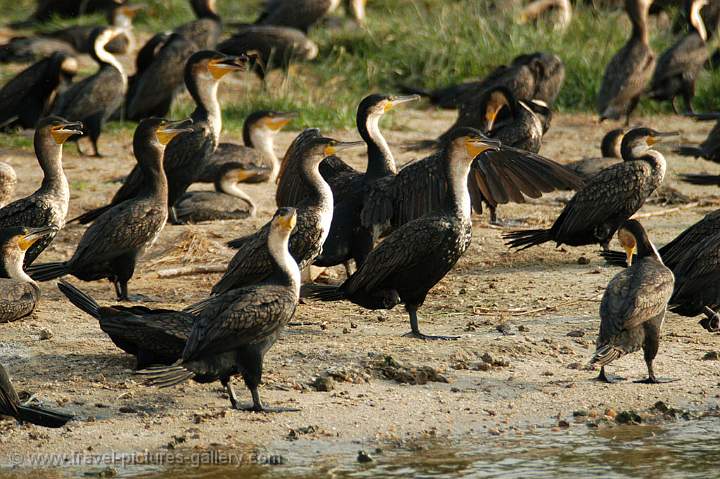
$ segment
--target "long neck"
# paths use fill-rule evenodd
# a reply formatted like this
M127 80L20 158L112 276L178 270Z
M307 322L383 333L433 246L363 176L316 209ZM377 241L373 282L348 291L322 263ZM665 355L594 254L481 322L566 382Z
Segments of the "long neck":
M333 198L332 191L328 184L319 172L319 163L315 157L304 158L301 168L301 179L306 186L309 194L304 199L305 203L310 205L322 207L323 209L328 208L332 211L333 205Z
M123 81L124 86L127 87L127 75L122 65L116 57L105 49L104 45L96 45L94 50L96 59L102 67L109 66L117 70L120 74Z
M217 96L219 82L209 78L191 77L190 81L186 81L187 88L196 104L196 108L193 112L191 116L194 122L198 122L207 121L211 128L217 144L222 128L222 115L220 105Z
M637 254L638 258L652 257L661 262L662 262L662 258L652 242L649 239L646 234L644 234L637 239Z
M280 166L280 162L274 151L274 134L266 129L255 128L250 131L250 136L251 146L256 149L271 163L272 167L270 181L272 184L275 180L279 171Z
M154 197L167 198L168 186L167 179L163 169L163 162L164 148L158 141L152 141L148 144L135 149L137 158L146 186L146 195Z
M299 295L301 278L299 268L297 263L291 255L288 247L289 239L289 235L278 235L275 231L271 231L268 238L268 247L272 258L275 263L276 271L270 278L273 283L285 285L292 287L296 295Z
M3 265L9 278L18 281L31 284L39 291L39 288L36 282L25 272L23 268L24 254L17 254L6 258Z
M631 6L628 12L632 26L632 38L640 41L645 44L649 44L648 13L648 7L644 2L636 0L634 5Z
M471 201L467 183L471 164L465 161L454 160L450 157L447 166L448 189L444 207L445 212L462 219L470 221L471 213Z
M361 136L367 145L368 164L366 174L370 179L379 178L397 173L395 161L391 151L384 137L380 131L379 122L382 115L369 115L364 123L358 123L358 129Z
M63 169L62 160L62 145L58 145L52 138L43 138L38 135L35 139L35 150L38 161L44 175L40 190L41 192L65 198L69 198L69 187L67 179Z
M250 215L253 217L256 211L256 206L251 196L249 195L240 188L236 180L229 173L216 178L214 182L215 191L220 192L242 199L250 205Z
M707 41L708 37L706 27L700 12L704 4L698 1L693 1L691 8L690 15L690 23L702 40Z

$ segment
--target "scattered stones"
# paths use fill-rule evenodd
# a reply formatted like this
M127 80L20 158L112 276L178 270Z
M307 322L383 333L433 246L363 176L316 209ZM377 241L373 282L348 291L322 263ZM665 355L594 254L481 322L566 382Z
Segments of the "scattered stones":
M637 425L642 423L642 419L638 413L634 411L630 410L631 411L623 411L615 416L615 421L619 424L624 424Z
M515 333L511 324L507 323L502 323L496 326L496 330L505 336L512 335L516 334Z
M573 416L574 417L579 418L589 416L588 411L584 410L576 410L572 412Z
M294 429L290 429L290 430L286 438L287 440L292 441L299 440L300 436L319 433L320 429L318 426L312 425L307 426Z
M438 382L449 383L448 379L436 369L429 366L420 366L404 365L400 363L391 356L385 356L385 358L374 363L373 367L378 371L387 379L393 380L399 383L403 383L415 385L422 385L431 382Z
M578 258L577 263L580 265L586 265L590 264L590 260L586 257L584 256L582 256Z
M581 363L577 362L574 362L567 365L567 367L568 369L579 370L583 369L583 365Z
M358 452L357 461L357 462L362 463L367 463L372 462L375 460L368 453L362 450Z
M565 429L570 427L570 423L567 421L563 419L562 419L558 421L558 427Z
M139 412L134 408L130 406L122 406L119 408L119 412L121 413L130 414Z
M566 336L576 338L582 337L585 335L585 331L581 330L572 330L567 333Z
M44 328L40 330L39 335L39 340L47 340L51 339L54 335L52 331L50 329Z
M720 352L718 351L709 351L703 356L703 360L720 360Z
M322 375L315 378L310 384L316 391L321 392L328 392L334 390L335 386L334 379L326 375Z
M371 379L371 376L363 370L351 367L334 367L326 370L325 375L330 377L338 382L343 382L355 384L360 384L369 383Z

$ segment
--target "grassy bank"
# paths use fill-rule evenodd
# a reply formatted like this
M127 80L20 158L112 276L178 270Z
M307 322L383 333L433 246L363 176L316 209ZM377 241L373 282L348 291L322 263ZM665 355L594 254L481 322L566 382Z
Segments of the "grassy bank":
M269 108L300 111L302 116L295 126L311 125L327 128L353 126L356 102L369 91L393 91L399 82L434 87L482 76L495 66L507 62L520 53L543 50L557 53L566 62L567 78L556 107L562 111L594 111L595 96L605 64L622 45L629 34L629 23L621 10L599 14L583 7L576 9L573 21L565 32L554 31L550 25L517 25L510 14L489 10L488 2L431 0L370 0L367 29L360 29L345 21L337 28L316 28L310 35L322 47L318 60L310 64L296 66L285 88L280 88L280 79L275 76L268 91L262 91L257 84L241 98L233 98L224 104L228 128L238 128L247 113L259 108ZM151 32L170 28L192 18L191 11L184 0L149 0L148 9L137 20L137 30ZM720 94L720 77L704 72L698 83L697 110L718 109L717 99ZM219 0L220 13L226 20L249 21L255 17L259 2L233 2ZM657 24L653 19L653 46L658 53L671 44L674 39L666 23ZM10 11L12 19L24 18L31 9L32 2L21 0L25 8L19 10L17 1L0 0L3 11ZM644 101L640 110L645 112L670 111L668 107ZM175 115L188 111L188 105L179 105ZM103 22L101 17L89 17L82 22ZM60 21L52 24L53 28L70 22Z

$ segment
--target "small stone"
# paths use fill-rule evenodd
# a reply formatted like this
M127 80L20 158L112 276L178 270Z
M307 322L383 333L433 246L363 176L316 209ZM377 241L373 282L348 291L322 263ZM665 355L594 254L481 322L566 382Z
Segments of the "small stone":
M558 427L563 428L568 428L570 427L570 423L568 421L564 420L559 420L558 425Z
M611 408L609 408L605 410L604 415L606 416L614 419L617 415L617 412Z
M44 328L40 330L39 335L39 339L42 340L48 340L52 338L53 334L51 330L46 328Z
M346 327L344 328L343 329L343 334L349 334L350 332L350 330Z
M488 431L489 434L497 436L501 434L501 432L496 428L490 428Z
M119 408L119 412L122 413L128 414L137 413L138 411L134 408L130 406L122 406Z
M634 411L623 411L615 416L615 421L619 424L640 424L642 421L641 417Z
M659 412L663 413L667 413L670 409L665 402L661 401L657 401L652 408Z
M362 450L358 452L357 461L357 462L362 463L366 463L373 462L374 460L368 453Z
M585 333L583 330L572 330L566 334L566 336L571 337L577 338L582 337L586 334Z
M545 371L541 374L544 376L552 376L555 374L551 371Z
M588 416L588 412L584 410L575 410L577 411L573 411L573 417L586 417Z
M513 335L514 333L512 327L509 323L503 323L496 326L496 330L504 335Z
M518 326L518 331L523 332L529 332L530 330L527 326L523 325L519 325L521 326Z
M351 329L357 329L358 325L356 324L358 323L352 322L350 324Z
M703 360L720 360L720 352L716 351L709 351L703 356Z
M573 363L568 364L567 368L570 369L579 370L583 367L581 363L577 362L573 362Z
M586 257L584 256L582 256L578 258L577 263L580 265L586 265L590 264L590 260Z
M334 390L334 381L331 377L327 376L319 376L310 384L316 391L321 392L328 392Z

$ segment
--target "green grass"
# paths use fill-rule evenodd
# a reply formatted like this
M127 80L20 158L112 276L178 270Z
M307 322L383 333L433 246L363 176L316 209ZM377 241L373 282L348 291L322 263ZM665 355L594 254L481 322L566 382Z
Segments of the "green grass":
M293 127L347 128L353 126L356 106L362 96L375 91L394 92L400 82L431 88L480 77L499 64L506 63L518 54L541 50L557 53L566 64L566 80L555 107L561 111L594 111L595 98L605 65L629 36L629 22L622 11L606 12L600 15L585 7L576 8L571 26L564 32L555 31L549 24L517 25L511 17L488 10L487 3L475 0L370 0L367 30L349 24L339 28L316 28L310 35L321 47L319 58L310 64L297 65L284 89L279 89L280 79L274 78L268 91L263 91L258 84L239 99L225 99L224 116L228 130L238 129L249 112L262 108L297 111L302 114ZM149 6L136 20L137 30L151 32L170 28L194 18L185 0L151 0L144 2ZM719 108L720 78L704 72L699 81L695 106L700 110ZM242 2L218 0L223 19L235 21L250 21L256 16L258 1ZM10 11L11 20L24 18L31 9L31 0L0 0L1 11ZM652 24L652 45L658 53L674 42L668 28ZM640 111L645 113L670 112L669 106L643 100ZM191 105L182 103L174 107L173 116L184 116L191 110ZM53 20L52 26L69 25L69 20ZM101 17L91 17L95 21L101 21Z

